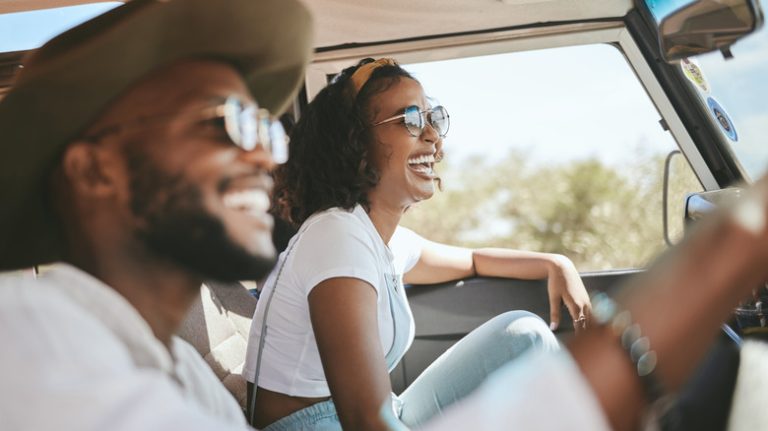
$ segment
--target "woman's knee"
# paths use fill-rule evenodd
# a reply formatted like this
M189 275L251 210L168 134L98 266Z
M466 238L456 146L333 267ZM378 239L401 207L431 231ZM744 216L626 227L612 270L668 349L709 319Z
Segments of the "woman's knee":
M510 342L517 344L521 343L546 350L556 350L560 347L556 338L545 321L535 314L527 311L516 310L507 312L497 316L487 323L492 325L494 330L499 338L506 339Z

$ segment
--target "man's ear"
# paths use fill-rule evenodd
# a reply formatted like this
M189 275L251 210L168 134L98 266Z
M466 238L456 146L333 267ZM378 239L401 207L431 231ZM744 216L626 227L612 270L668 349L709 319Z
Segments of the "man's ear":
M110 149L89 142L77 141L69 145L64 152L61 165L64 175L72 185L73 189L85 195L95 197L105 197L115 193L116 180L115 176L118 171L114 156L110 153Z

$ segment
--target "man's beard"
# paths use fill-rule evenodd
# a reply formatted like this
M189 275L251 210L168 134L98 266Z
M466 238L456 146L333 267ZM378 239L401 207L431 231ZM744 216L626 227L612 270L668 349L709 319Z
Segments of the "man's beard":
M223 222L205 209L201 189L183 180L181 175L169 176L153 165L144 154L135 150L126 150L130 177L131 205L132 214L141 221L141 226L136 232L137 237L151 250L163 257L205 278L225 282L262 279L271 270L275 262L275 256L255 256L229 238Z

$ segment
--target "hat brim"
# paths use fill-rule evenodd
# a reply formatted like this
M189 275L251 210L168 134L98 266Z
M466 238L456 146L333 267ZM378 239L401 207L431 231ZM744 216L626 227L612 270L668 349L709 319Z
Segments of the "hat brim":
M75 139L116 98L139 79L164 66L187 58L211 58L230 64L240 72L257 103L275 114L283 113L302 82L305 68L311 56L312 23L308 11L296 0L133 0L62 34L47 43L28 58L12 89L0 103L0 239L0 270L22 268L54 261L61 258L62 239L57 220L50 211L47 194L48 177L67 144Z

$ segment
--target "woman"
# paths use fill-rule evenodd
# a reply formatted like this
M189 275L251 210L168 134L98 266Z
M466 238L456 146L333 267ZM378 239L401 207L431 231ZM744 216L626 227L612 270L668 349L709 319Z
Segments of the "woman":
M412 205L432 196L440 182L433 169L442 157L443 138L448 130L449 116L443 107L431 106L419 82L390 59L367 59L344 71L310 103L292 132L290 160L276 172L276 212L299 227L266 284L255 314L244 375L258 387L252 407L252 425L269 430L384 429L379 412L391 397L389 373L401 359L414 337L413 319L403 289L403 282L417 284L439 283L478 275L535 279L547 277L553 330L559 322L559 308L562 300L581 327L585 326L590 312L589 298L571 261L559 255L497 249L472 250L433 243L398 225L402 214ZM501 315L472 332L427 369L401 396L393 399L392 405L400 419L408 425L421 423L473 390L488 374L532 346L543 349L557 349L557 342L545 322L532 314L518 311Z

